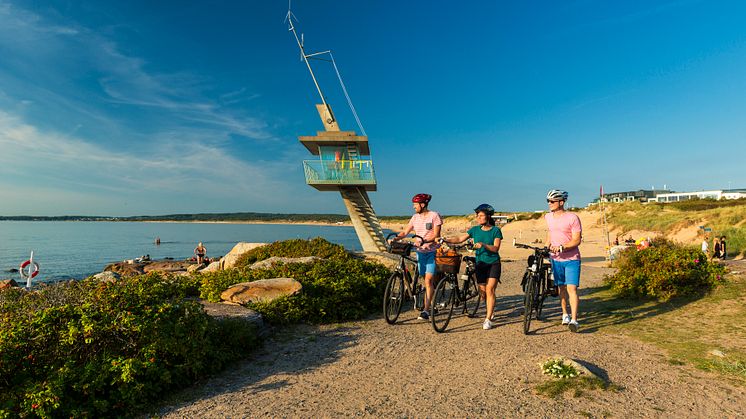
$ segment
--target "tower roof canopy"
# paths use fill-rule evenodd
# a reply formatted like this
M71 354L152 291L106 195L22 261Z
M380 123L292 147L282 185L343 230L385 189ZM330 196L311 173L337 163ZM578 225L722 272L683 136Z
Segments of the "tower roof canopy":
M359 154L364 155L370 155L368 140L367 136L359 136L353 131L319 131L316 136L300 136L298 140L314 155L320 155L319 146L345 146L349 143L355 143L359 150Z

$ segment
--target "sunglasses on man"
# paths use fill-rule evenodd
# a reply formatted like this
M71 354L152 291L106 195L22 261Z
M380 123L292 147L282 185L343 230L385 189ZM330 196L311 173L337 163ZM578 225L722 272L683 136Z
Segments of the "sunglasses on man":
M547 203L557 203L561 201L558 200L551 200L547 199Z

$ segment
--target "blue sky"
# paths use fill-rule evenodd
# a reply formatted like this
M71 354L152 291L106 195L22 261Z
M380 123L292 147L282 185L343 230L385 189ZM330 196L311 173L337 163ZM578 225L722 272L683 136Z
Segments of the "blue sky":
M295 0L292 5L309 52L331 49L369 137L380 189L371 196L379 214L409 214L409 198L418 191L434 194L432 208L448 214L466 213L483 201L503 210L543 210L545 192L552 187L569 190L571 205L584 205L596 196L602 183L606 192L665 186L680 191L746 186L746 3L738 1L672 1L418 2L373 1L347 2ZM241 211L309 213L345 211L338 194L318 191L305 185L301 161L312 157L296 139L323 129L313 106L319 99L284 20L286 1L151 2L0 1L0 215L123 215ZM314 63L322 85L343 129L358 130L329 65Z

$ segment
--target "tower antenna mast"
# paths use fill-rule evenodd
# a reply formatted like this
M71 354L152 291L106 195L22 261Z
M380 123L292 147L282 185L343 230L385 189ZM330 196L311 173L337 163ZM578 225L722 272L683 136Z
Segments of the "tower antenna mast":
M328 105L313 71L308 58L318 55L331 52L330 51L320 52L322 53L306 54L301 35L300 39L293 23L293 19L298 20L292 12L291 7L290 0L288 1L288 11L285 20L288 24L288 31L292 32L295 38L301 52L301 57L307 66L308 69L319 94L323 105L328 107Z

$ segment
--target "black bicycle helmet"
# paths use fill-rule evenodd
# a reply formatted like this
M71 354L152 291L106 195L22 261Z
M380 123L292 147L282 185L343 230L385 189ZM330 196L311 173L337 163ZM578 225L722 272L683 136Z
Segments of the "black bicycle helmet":
M474 210L475 213L481 212L485 212L487 216L491 217L495 212L494 208L491 205L484 203L482 204L481 204L477 207Z

